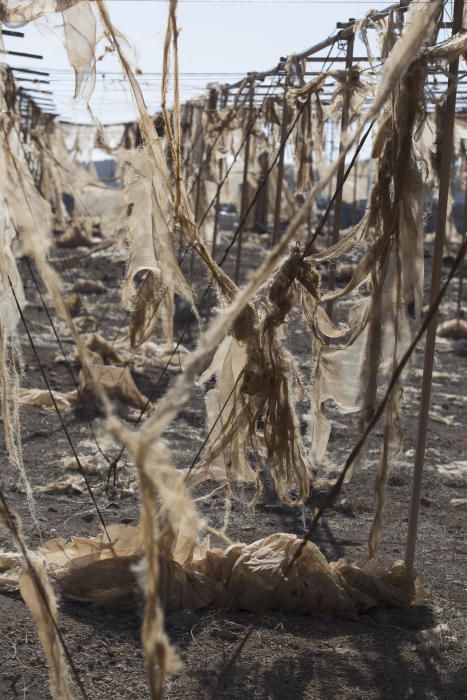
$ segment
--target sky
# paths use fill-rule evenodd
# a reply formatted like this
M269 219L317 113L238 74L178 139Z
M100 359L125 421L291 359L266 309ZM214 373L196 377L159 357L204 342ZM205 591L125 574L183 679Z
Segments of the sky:
M266 70L275 66L281 56L306 49L333 33L337 22L364 15L369 9L388 6L388 0L379 2L316 0L180 0L178 8L180 77L182 102L200 93L209 82L235 82L248 72ZM60 15L51 15L47 24L44 19L23 27L25 38L4 37L5 49L41 54L43 61L2 55L3 60L16 67L26 67L48 72L50 84L21 83L24 87L51 90L53 95L42 94L43 99L53 99L55 105L51 109L63 119L78 122L90 122L90 117L84 106L73 101L74 75L68 63L66 52L58 37L51 37L50 28L60 24ZM107 0L112 22L128 39L133 48L129 53L132 64L143 71L140 79L150 111L156 111L160 104L160 74L162 67L162 51L167 15L167 3L163 0ZM136 118L136 111L115 57L108 54L98 65L98 81L91 105L94 115L104 124L125 122Z

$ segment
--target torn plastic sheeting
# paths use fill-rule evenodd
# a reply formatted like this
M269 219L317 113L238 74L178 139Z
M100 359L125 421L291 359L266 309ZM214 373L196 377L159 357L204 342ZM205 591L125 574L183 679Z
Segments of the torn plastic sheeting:
M162 554L160 596L166 610L199 609L211 606L260 611L277 609L297 613L361 613L374 606L408 606L421 601L422 591L417 575L406 571L402 562L394 562L386 567L369 562L360 566L341 560L329 563L314 543L306 542L297 561L293 561L303 541L293 534L276 533L251 544L235 544L225 549L195 550L193 558L184 566ZM142 539L138 528L112 524L109 529L112 540L110 545L102 535L92 538L74 537L69 543L60 538L47 542L39 551L64 598L89 603L107 606L126 607L134 605L140 597L135 570L144 567Z
M66 393L55 391L50 392L48 389L20 389L19 394L19 400L20 404L47 408L54 408L54 398L59 410L66 410L71 408L72 404L76 402L77 398L77 392L73 391Z
M440 337L444 337L458 339L462 339L467 338L467 321L463 319L453 319L444 322L439 325L437 329L437 333Z

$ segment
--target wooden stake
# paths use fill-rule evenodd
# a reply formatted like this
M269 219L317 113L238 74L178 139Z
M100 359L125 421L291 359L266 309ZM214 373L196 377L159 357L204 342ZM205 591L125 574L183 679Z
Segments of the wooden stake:
M248 180L248 176L250 153L251 134L253 123L254 93L254 80L250 80L249 95L249 108L247 124L247 135L245 144L244 163L241 200L240 220L243 224L238 231L236 260L234 278L235 283L238 284L240 275L242 246L243 229L247 223L243 221L248 207L248 197L249 191Z
M343 97L339 151L339 156L341 155L348 126L350 107L352 71L354 43L354 33L347 39L346 64L346 76L347 82ZM342 188L341 186L345 170L345 161L343 158L336 174L336 187L338 191L334 207L334 214L332 236L332 244L338 243L341 221L342 199ZM336 281L335 270L332 266L329 269L328 287L329 291L334 290ZM330 318L332 317L333 305L333 301L328 301L326 308L327 312Z
M449 65L449 76L446 102L444 111L438 205L430 294L430 306L436 298L440 289L449 191L450 183L456 101L457 82L459 59L455 58ZM436 339L437 317L436 312L427 329L419 418L415 452L413 478L405 559L405 566L409 571L414 567L421 489L430 401L432 377ZM461 30L464 4L464 0L454 0L453 35Z

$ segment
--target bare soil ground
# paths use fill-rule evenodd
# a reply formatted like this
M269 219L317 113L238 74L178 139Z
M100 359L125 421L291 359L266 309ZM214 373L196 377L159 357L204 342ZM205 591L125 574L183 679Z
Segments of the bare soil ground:
M439 347L433 390L433 406L424 476L417 562L428 594L424 605L408 609L374 609L368 614L353 618L299 616L270 612L261 619L235 664L226 673L222 672L254 616L225 610L183 611L167 615L167 629L183 660L184 669L169 678L166 689L167 698L269 698L278 700L336 698L442 698L448 700L467 697L466 638L466 507L452 501L467 498L467 460L467 345L444 341ZM79 604L61 603L59 623L90 698L102 700L149 697L140 641L141 611L104 611ZM0 698L49 699L46 664L28 610L18 596L0 596ZM339 501L320 523L316 541L330 560L345 557L353 561L364 555L374 507L373 485L381 434L377 429L368 447L368 455ZM23 493L1 445L1 484L10 504L22 516L25 534L31 547L54 536L97 534L100 526L87 494L36 494L42 532L33 529ZM404 446L398 463L393 466L388 485L382 558L387 561L404 556L414 439L420 390L422 352L419 348L408 378L403 412ZM100 333L111 340L125 319L118 296L124 261L106 250L83 260L72 260L86 249L53 251L70 294L82 280L105 282L105 294L82 293L85 307L97 320ZM71 452L54 410L24 406L22 416L25 466L35 488L65 475L58 461ZM317 490L303 511L282 506L267 487L253 512L240 501L234 501L228 531L230 538L249 542L277 531L302 534L322 493ZM56 360L59 350L26 266L21 264L28 302L26 317L53 388L63 391L73 388L66 366ZM179 468L189 466L205 434L201 389L195 388L192 399L165 436ZM99 490L105 480L105 474L89 477L98 491L98 501L108 522L137 523L139 509L138 496L110 486ZM328 413L337 419L332 431L328 460L320 476L332 477L338 473L357 436L356 417L339 417L331 406ZM82 409L66 412L65 420L75 445L82 454L93 451L88 420ZM310 340L296 319L290 325L287 339L307 379ZM160 396L171 379L167 377L157 386L160 370L149 363L133 375L142 393ZM44 388L27 336L21 331L26 368L24 386ZM221 494L200 506L215 527L222 525L225 499ZM247 241L245 277L261 258L261 237L251 235ZM445 624L434 648L426 650L419 646L420 632ZM453 316L456 289L452 289L442 311L442 320ZM177 326L183 329L189 309L178 309ZM193 273L200 290L206 282L195 264ZM101 435L102 414L93 414L95 430ZM135 412L122 407L122 413L133 424ZM198 329L195 322L187 343L192 346ZM2 535L0 546L11 549L10 540Z

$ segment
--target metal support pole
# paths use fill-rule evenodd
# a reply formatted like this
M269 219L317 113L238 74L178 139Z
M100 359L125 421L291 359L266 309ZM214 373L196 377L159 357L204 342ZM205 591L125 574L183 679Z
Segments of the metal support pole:
M353 170L354 172L353 194L352 213L352 225L355 225L357 222L357 205L358 183L358 158L355 162Z
M311 143L311 147L309 157L309 182L308 187L310 191L315 184L314 161L313 155L315 143L314 142L313 131L312 127L309 136ZM314 219L316 212L315 206L311 206L309 210L307 221L306 235L307 239L312 235ZM313 124L313 104L311 96L309 97L310 123ZM310 252L315 252L316 248L314 244L313 245Z
M437 217L430 292L430 307L438 295L440 288L448 202L450 183L456 101L457 82L459 59L457 58L449 64L449 77L446 102L444 110L439 188ZM413 570L414 564L422 479L426 442L427 428L430 405L431 388L436 338L437 314L436 312L427 329L419 418L415 452L413 478L405 559L405 565L408 570ZM453 18L453 35L461 30L464 4L464 0L455 0Z
M275 245L279 238L280 228L280 215L282 195L284 171L285 142L287 135L287 122L288 118L287 97L287 79L284 87L283 106L281 126L280 152L278 164L278 171L275 201L272 240L272 244Z
M15 37L24 38L24 33L22 32L15 31L2 28L1 29L1 34L5 36L10 36Z
M212 250L211 254L213 258L215 257L217 242L219 224L220 202L221 186L217 193L215 207L215 213L213 235L212 246ZM223 159L219 159L219 183L222 183L223 175Z
M243 221L248 207L248 197L249 191L248 180L248 176L250 153L250 146L253 121L254 97L254 80L251 78L249 89L249 102L247 126L247 133L245 145L243 176L241 198L240 223L243 223L238 231L238 236L234 280L237 285L240 277L242 245L243 229L247 223Z
M221 187L220 187L217 193L215 205L215 213L213 233L212 246L211 254L213 259L215 258L219 226L220 203ZM209 323L212 308L213 290L209 286L207 296L207 302L206 321ZM223 159L220 159L218 164L219 170L219 184L222 183L223 175Z
M329 159L331 163L334 159L335 143L335 123L331 119L330 126L330 150ZM329 247L332 241L332 222L334 213L332 210L329 214L326 227L328 242ZM334 179L335 178L331 177L329 182L328 195L328 203L331 202L334 190Z
M268 229L269 190L268 183L267 185L269 163L267 151L264 151L258 155L259 173L257 202L255 208L255 223L260 225L260 230L267 231Z
M343 97L339 151L339 157L343 150L345 138L349 121L351 90L353 56L354 46L354 33L347 39L346 62L346 78L347 82ZM341 184L342 185L345 169L345 161L342 160L338 169L336 177L336 184L337 194L334 207L334 214L332 236L332 244L338 243L339 238L341 220L342 198L343 196ZM334 266L329 268L328 289L331 291L335 289L336 279ZM327 304L327 314L332 317L333 304L330 300Z
M200 201L201 191L201 175L203 168L203 159L202 161L197 182L196 189L194 219L198 226L199 216ZM193 281L194 271L194 262L195 256L194 249L195 248L191 247L190 254L190 259L189 270L190 280ZM202 153L202 160L204 156L204 150ZM180 238L180 243L182 246L182 238Z
M464 161L464 189L465 187L464 198L463 223L462 237L463 243L467 235L467 159L466 140L461 140L461 150ZM463 286L465 263L465 259L464 259L459 271L458 291L457 308L456 319L459 321L461 317L461 313L463 292Z
M9 55L21 57L31 58L40 60L44 59L42 55L28 53L15 51L13 50L8 50L0 49L0 54L4 54Z
M25 68L11 67L12 72L17 72L29 74L38 75L48 77L51 75L47 72L34 70Z

